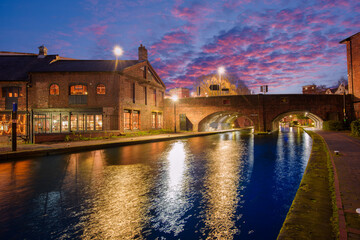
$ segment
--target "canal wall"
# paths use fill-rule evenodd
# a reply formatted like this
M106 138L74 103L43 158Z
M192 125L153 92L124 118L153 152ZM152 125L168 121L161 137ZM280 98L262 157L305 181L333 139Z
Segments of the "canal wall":
M322 137L311 131L307 132L313 139L312 151L300 185L289 211L278 236L277 240L290 239L338 239L339 234L336 201L334 186L334 179L333 170L326 144Z
M190 132L171 134L166 134L146 136L136 137L109 139L86 141L63 142L59 143L46 144L23 144L22 146L18 146L18 151L12 152L10 147L6 150L1 149L0 154L0 161L8 161L16 159L22 159L31 157L44 156L85 151L101 149L114 147L131 145L155 142L179 139L203 136L227 132L237 131L239 130L222 130L224 131L206 132L200 132L194 133Z

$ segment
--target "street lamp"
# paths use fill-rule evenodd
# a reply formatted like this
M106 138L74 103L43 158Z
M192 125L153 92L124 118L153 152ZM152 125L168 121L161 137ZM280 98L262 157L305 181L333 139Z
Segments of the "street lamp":
M120 57L123 53L123 49L121 47L117 46L115 46L113 50L114 55L115 53L116 59L117 61L119 56Z
M174 131L176 134L176 103L178 99L178 96L176 95L174 95L171 97L174 104Z
M225 68L222 66L218 68L218 72L220 80L219 83L220 81L220 95L222 95L222 87L221 84L222 86L221 81L222 81L221 78L222 74L226 73L225 72Z

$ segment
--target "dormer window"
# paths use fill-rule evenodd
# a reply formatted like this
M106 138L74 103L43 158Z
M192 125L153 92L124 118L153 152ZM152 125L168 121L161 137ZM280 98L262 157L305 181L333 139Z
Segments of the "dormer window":
M102 95L104 95L106 92L105 85L103 84L98 84L96 89L97 93L97 94Z
M49 89L50 91L50 95L59 95L59 85L55 84L51 84Z
M77 84L79 85L74 85L70 86L70 95L88 95L87 86L85 85Z

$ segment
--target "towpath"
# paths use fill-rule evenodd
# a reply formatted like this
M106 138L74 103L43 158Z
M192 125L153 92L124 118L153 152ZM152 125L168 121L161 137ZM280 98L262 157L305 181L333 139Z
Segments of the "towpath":
M323 137L327 144L330 151L330 154L335 172L335 187L337 202L339 210L340 239L360 239L360 214L356 213L356 209L360 209L360 139L349 136L349 134L341 132L314 131ZM338 154L334 152L338 150Z

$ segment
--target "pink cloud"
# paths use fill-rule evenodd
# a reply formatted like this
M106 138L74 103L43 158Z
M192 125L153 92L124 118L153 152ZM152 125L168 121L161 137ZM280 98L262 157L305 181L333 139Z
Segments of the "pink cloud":
M214 9L210 8L205 5L194 5L190 7L181 7L177 5L178 6L175 6L171 12L173 16L192 23L196 23L202 21L204 17L215 11Z
M108 27L107 25L102 25L94 24L84 29L85 31L89 31L98 36L104 35Z

